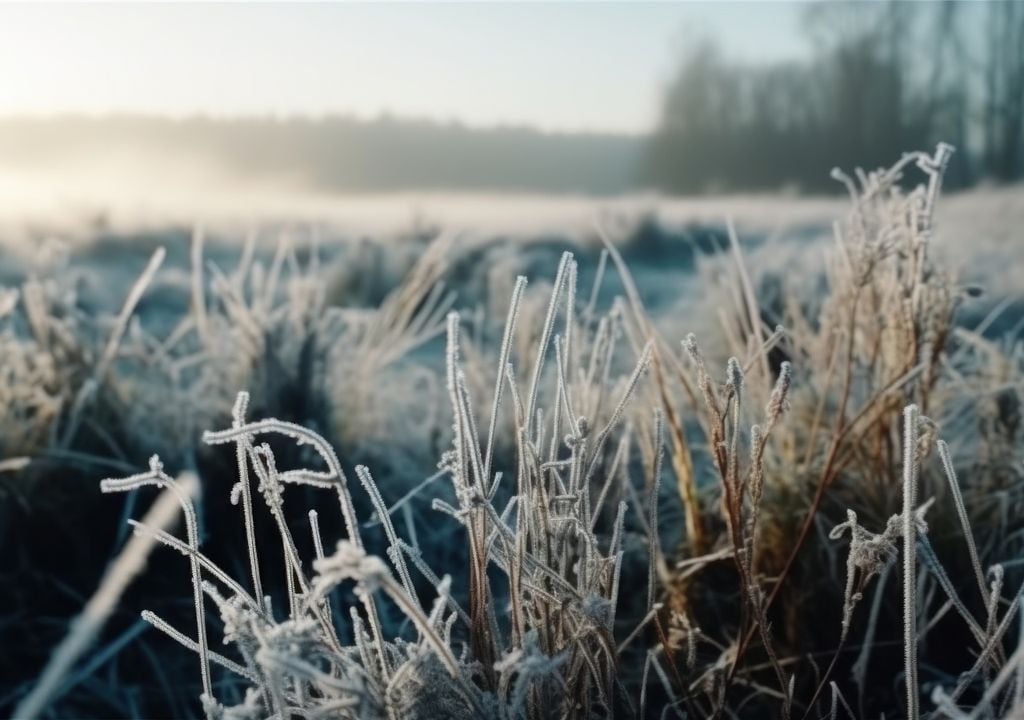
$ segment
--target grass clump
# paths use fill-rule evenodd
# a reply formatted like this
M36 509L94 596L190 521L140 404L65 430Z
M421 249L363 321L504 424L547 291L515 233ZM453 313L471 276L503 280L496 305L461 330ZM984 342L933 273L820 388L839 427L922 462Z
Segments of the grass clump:
M684 344L693 371L674 359L685 403L702 413L694 427L717 477L697 497L684 487L681 498L710 537L691 532L683 550L685 570L670 581L668 623L681 628L695 622L718 625L719 659L712 669L716 685L704 712L722 714L743 687L773 677L784 715L812 713L830 689L835 699L855 686L858 717L883 712L919 716L918 626L955 633L964 631L943 618L950 609L935 597L955 590L952 582L940 582L938 556L928 549L928 573L916 584L918 547L931 547L930 535L945 548L943 561L980 578L984 567L1012 559L1012 552L989 541L984 559L976 550L969 517L981 518L991 487L1020 487L1020 471L994 473L977 462L1002 440L988 411L988 397L1021 390L1020 363L1006 385L1006 357L955 320L964 293L933 255L934 215L944 169L952 149L941 144L933 155L910 153L892 167L851 177L834 172L850 191L851 211L834 229L835 242L824 280L810 299L791 293L775 306L762 305L734 234L730 256L719 260L719 329L708 331L730 355L723 383L713 380L693 337ZM944 470L925 462L939 433L958 432L973 419L978 425L960 442L965 462L975 464L970 495L978 505L968 510L945 443ZM885 686L886 673L895 671L891 653L872 649L898 639L906 646L903 705ZM852 612L874 577L880 582L859 655L852 654L853 635L861 626ZM959 672L944 642L927 644L929 685L942 684L944 672ZM826 537L831 530L835 540L845 528L853 537L844 581ZM774 408L787 407L784 421L758 420L743 434L743 396L774 418ZM903 558L903 601L884 588L892 560ZM931 505L931 534L925 534L917 490ZM834 630L809 630L805 619L835 617ZM971 612L960 606L969 629L966 641L979 641ZM954 545L957 537L967 538L970 566ZM905 189L907 170L919 172L924 182ZM1010 521L985 533L1002 536L1017 523ZM733 557L734 572L721 569L725 557ZM686 456L672 466L702 464ZM663 402L671 408L675 394L663 393ZM816 655L830 659L824 668L813 659ZM722 616L723 600L735 615ZM990 602L984 590L972 599Z
M453 442L440 463L452 482L456 505L435 499L435 507L463 526L467 541L468 591L464 607L452 596L450 579L432 571L416 542L400 539L368 468L355 469L386 534L388 563L367 552L347 480L336 454L322 437L303 427L279 420L246 421L247 394L238 397L231 429L204 434L207 444L235 444L238 480L230 494L243 508L252 572L244 587L202 554L197 544L191 500L181 494L189 530L186 544L156 529L136 528L189 555L196 596L198 641L149 612L143 618L198 653L203 681L203 705L210 718L247 714L349 717L469 717L608 716L637 707L622 685L614 636L625 506L618 507L611 539L599 539L593 528L600 523L616 474L606 466L606 447L620 434L626 407L649 361L650 349L643 350L605 422L592 430L574 386L566 383L567 361L578 352L574 344L575 263L567 253L560 266L528 385L521 387L509 351L525 277L517 283L504 334L501 365L486 436L479 431L460 355L459 315L448 315L446 376L453 417ZM283 511L285 487L299 484L335 493L348 536L328 556L313 524L314 559L304 559ZM257 489L275 523L284 553L285 608L275 609L265 595L253 525L252 478L258 481ZM517 430L515 466L509 471L492 471L494 428L501 409L512 412ZM280 469L270 445L259 440L271 434L313 449L323 469ZM218 608L226 639L237 648L238 661L209 652L202 591ZM219 664L248 685L240 706L226 707L214 696L210 667ZM104 490L129 490L143 483L174 486L155 458L150 474L103 482ZM409 623L404 632L388 626L381 605L384 597L394 604ZM335 587L353 581L357 604L344 613ZM548 344L555 346L555 367L545 373ZM564 303L565 334L554 333ZM555 385L545 393L540 392L547 379ZM506 603L508 618L497 612Z

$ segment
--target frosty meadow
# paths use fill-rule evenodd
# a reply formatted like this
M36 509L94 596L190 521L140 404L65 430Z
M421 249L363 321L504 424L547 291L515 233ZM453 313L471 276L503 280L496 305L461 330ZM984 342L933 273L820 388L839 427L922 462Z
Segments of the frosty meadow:
M644 244L670 241L598 227L599 242L570 249L462 246L450 237L383 249L365 245L357 261L283 241L267 256L251 241L232 259L197 232L187 251L188 272L162 268L172 248L156 247L116 313L83 305L75 289L98 296L84 274L76 285L40 271L0 295L0 490L36 503L56 471L101 474L109 528L118 552L63 640L45 648L46 666L0 698L18 718L152 713L213 718L795 718L998 718L1024 716L1024 613L1020 613L1024 519L1020 419L1024 364L1020 328L998 322L1006 306L975 322L968 308L976 291L948 271L934 245L944 169L953 149L942 145L871 172L833 173L850 195L830 245L799 246L787 269L758 265L773 251L744 243L731 228L688 252L695 292L658 310L656 266ZM400 283L373 282L398 265ZM114 537L121 508L130 531Z

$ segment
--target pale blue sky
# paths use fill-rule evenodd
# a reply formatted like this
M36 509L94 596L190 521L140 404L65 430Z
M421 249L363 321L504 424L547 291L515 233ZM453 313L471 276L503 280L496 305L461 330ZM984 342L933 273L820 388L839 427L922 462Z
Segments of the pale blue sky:
M656 123L660 96L685 42L707 34L717 37L728 54L753 61L801 56L808 51L800 33L801 4L769 2L673 3L669 4L336 4L0 5L0 114L137 112L163 114L320 114L335 112L371 118L382 112L441 120L456 119L472 125L525 124L552 130L595 130L640 133Z

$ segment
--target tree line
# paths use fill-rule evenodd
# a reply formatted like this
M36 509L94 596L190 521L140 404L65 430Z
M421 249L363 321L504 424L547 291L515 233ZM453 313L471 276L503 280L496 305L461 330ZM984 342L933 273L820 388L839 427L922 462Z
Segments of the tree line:
M883 3L817 3L804 9L803 27L813 52L806 60L754 65L730 61L711 40L691 44L665 94L660 123L650 140L644 166L645 181L669 192L737 191L788 188L811 192L833 188L828 174L832 166L878 168L906 150L930 147L942 139L960 148L948 173L948 185L959 188L984 180L1006 183L1022 179L1024 168L1024 1L995 0L982 4L892 2Z

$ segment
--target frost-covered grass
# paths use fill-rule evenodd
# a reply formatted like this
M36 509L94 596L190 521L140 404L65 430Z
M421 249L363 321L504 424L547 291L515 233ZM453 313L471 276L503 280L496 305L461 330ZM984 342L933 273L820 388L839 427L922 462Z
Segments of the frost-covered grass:
M1024 652L1020 650L1024 470L1020 454L1021 345L1012 304L983 300L947 266L955 250L943 230L941 179L949 148L908 155L892 168L836 178L850 190L827 243L813 241L820 231L758 236L695 227L674 234L665 216L625 225L601 218L595 236L568 241L409 240L403 245L249 242L222 247L203 235L140 254L138 280L114 299L75 270L86 254L42 262L19 287L0 295L0 341L10 358L0 389L0 475L5 506L32 543L51 544L60 527L40 527L57 485L80 479L72 496L89 498L92 529L75 537L105 548L83 574L97 583L110 546L121 552L94 596L62 604L86 608L42 672L43 654L56 647L66 626L23 610L11 616L48 641L30 674L10 666L0 701L23 715L418 718L761 717L1008 717L1024 711ZM135 537L120 551L116 515L148 500L146 485L165 489L152 512L157 528L130 521ZM11 552L24 604L38 596L38 553ZM183 510L185 534L171 530L171 498ZM101 478L104 492L128 493L123 507L84 482Z

